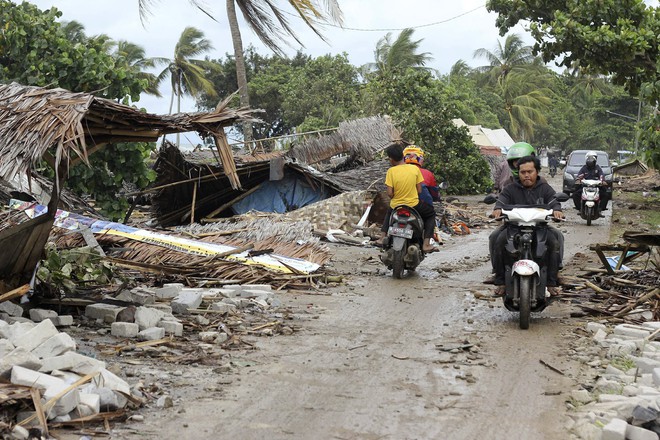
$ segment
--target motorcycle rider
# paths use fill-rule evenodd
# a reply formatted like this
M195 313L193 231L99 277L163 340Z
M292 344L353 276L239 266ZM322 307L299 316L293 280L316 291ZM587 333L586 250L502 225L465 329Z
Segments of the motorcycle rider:
M506 186L500 195L492 213L493 218L500 218L503 205L520 205L547 204L555 198L556 191L546 182L542 181L539 175L541 168L540 160L534 156L526 156L518 160L519 179L516 183ZM558 284L558 271L561 263L560 244L559 236L563 237L560 231L554 228L548 227L549 232L546 237L547 253L547 285L551 295L557 295L560 291ZM502 296L505 291L505 266L510 257L505 249L508 238L506 228L498 228L495 239L494 250L491 254L491 260L496 273L494 283L497 287L494 295ZM556 201L552 207L554 211L553 216L557 219L564 219L560 202Z
M552 174L553 172L556 173L558 165L558 161L557 158L553 155L554 156L550 156L548 160L549 168L550 173Z
M510 147L506 156L506 160L501 162L496 172L494 180L494 188L498 193L502 191L505 186L515 182L518 177L517 163L520 158L531 155L532 156L536 156L536 150L529 143L523 142L517 142Z
M575 190L573 194L573 200L576 209L581 210L581 202L582 186L580 182L585 179L590 180L601 180L601 185L599 186L600 210L603 211L607 210L608 200L604 173L601 167L597 163L597 153L594 151L588 151L585 157L585 164L579 171L575 181Z
M422 191L422 186L424 179L420 170L417 166L405 163L402 145L394 144L385 149L391 166L387 172L385 182L387 193L391 200L381 230L381 244L387 240L387 233L393 208L400 205L410 206L421 216L424 224L424 236L423 251L428 253L437 250L431 243L435 225L435 211L433 205L420 200L419 196Z

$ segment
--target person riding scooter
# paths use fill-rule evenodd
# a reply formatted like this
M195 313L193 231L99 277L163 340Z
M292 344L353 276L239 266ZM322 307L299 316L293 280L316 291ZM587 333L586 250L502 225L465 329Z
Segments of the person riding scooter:
M440 201L437 182L433 172L427 169L423 168L424 158L425 155L422 149L414 145L410 145L403 150L404 158L404 162L407 164L412 164L417 166L422 174L424 180L423 185L422 193L420 193L420 200L432 205L433 201Z
M554 200L556 192L547 182L542 182L539 174L541 167L539 159L533 156L526 156L518 160L519 179L516 183L506 186L499 197L492 214L493 218L500 218L502 205L524 205L547 204ZM557 295L559 291L558 282L558 271L561 264L560 243L559 236L563 237L559 230L552 228L551 233L547 235L546 240L548 251L546 264L547 268L547 286L552 295ZM495 237L494 248L491 254L491 259L495 272L496 295L502 295L505 290L505 263L509 257L505 249L507 236L505 228L499 228ZM563 219L564 215L561 210L561 204L557 201L553 206L555 219Z
M582 180L600 180L601 184L599 188L600 204L600 210L603 211L607 210L608 199L607 198L607 186L604 173L602 169L597 163L597 153L594 151L588 151L585 157L585 164L579 171L575 181L575 189L572 195L575 208L579 210L581 209Z

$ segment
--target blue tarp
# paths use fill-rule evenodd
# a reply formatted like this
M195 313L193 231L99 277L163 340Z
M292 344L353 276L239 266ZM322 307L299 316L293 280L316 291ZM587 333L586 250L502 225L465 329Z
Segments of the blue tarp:
M233 211L237 214L242 214L252 210L264 212L270 212L283 213L306 206L329 197L328 193L325 187L315 189L310 186L306 179L302 179L292 175L288 175L281 180L264 182L259 189L244 199L232 205Z

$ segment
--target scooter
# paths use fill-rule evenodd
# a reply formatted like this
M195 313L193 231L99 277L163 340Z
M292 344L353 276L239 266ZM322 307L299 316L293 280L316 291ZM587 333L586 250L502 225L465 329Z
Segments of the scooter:
M556 166L553 166L549 167L549 172L550 176L554 178L557 173L557 168Z
M600 180L583 179L581 182L582 187L581 192L580 217L586 220L588 226L590 226L592 221L601 217L600 202L600 193L599 188L602 183Z
M506 250L512 262L505 265L505 294L503 298L505 307L509 310L519 312L519 328L524 329L529 329L530 313L543 311L549 303L546 294L547 274L546 261L547 255L546 238L549 233L547 225L554 212L551 206L557 201L563 202L568 200L569 196L563 193L558 193L553 201L546 205L503 205L501 219L505 220L507 237ZM490 195L483 199L485 203L493 204L497 200L495 196Z
M392 269L394 278L399 279L403 278L404 270L414 271L424 258L423 243L423 230L424 226L422 218L413 208L402 205L393 209L388 230L387 239L383 247L383 252L380 257L382 262L390 269Z

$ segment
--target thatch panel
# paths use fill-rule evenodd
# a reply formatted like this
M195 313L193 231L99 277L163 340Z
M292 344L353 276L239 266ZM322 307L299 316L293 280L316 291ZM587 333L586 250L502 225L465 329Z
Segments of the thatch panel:
M0 233L0 268L0 279L7 279L20 278L22 282L29 280L33 270L42 257L44 247L47 241L54 219L46 215L43 215L23 222L16 226L4 228Z
M371 116L371 117L341 122L339 126L339 132L343 140L351 146L351 155L353 159L363 163L371 161L379 151L381 151L392 143L397 142L401 140L401 133L394 125L390 117Z
M383 160L376 160L357 168L338 172L331 174L332 178L348 190L354 191L370 189L378 192L386 190L384 182L387 171L390 166L389 161Z
M354 191L341 194L286 214L283 219L294 220L307 220L313 225L315 229L339 229L357 224L374 198L374 193L367 191Z

